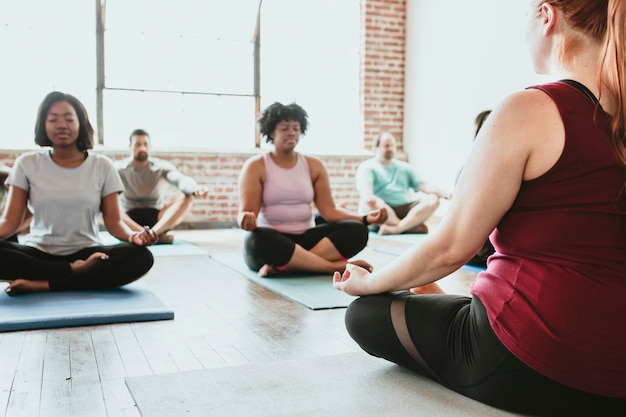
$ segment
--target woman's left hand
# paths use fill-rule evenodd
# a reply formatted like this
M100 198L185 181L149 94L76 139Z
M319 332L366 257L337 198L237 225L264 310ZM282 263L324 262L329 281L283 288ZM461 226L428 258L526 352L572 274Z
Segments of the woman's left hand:
M371 212L367 214L367 220L368 224L382 224L387 220L388 216L386 209L386 208L382 207L378 209Z
M369 294L367 283L368 277L370 276L370 272L363 268L353 264L348 263L343 273L335 272L333 276L333 287L350 295L359 296Z
M158 236L156 232L155 232L150 228L146 227L142 232L136 232L131 235L129 242L139 246L147 246L155 244L158 240Z

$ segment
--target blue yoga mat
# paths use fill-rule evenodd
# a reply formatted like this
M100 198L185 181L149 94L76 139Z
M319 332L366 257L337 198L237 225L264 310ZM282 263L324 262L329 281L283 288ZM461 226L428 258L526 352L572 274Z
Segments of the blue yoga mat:
M103 324L173 319L175 313L163 305L157 297L140 283L131 284L121 288L102 290L55 292L24 294L10 297L4 291L8 283L0 284L0 332Z

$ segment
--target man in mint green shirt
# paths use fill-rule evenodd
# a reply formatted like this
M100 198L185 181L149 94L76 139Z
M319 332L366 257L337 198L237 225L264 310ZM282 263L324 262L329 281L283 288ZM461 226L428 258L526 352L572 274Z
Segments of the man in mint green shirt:
M376 155L359 166L356 176L357 188L360 198L360 205L359 210L364 213L383 207L387 209L388 219L378 230L378 234L423 233L427 233L428 229L424 223L435 211L439 207L439 198L450 199L451 194L421 180L411 165L406 162L396 159L397 145L395 137L389 133L383 133L375 140L375 149ZM411 191L420 191L424 194L416 200Z

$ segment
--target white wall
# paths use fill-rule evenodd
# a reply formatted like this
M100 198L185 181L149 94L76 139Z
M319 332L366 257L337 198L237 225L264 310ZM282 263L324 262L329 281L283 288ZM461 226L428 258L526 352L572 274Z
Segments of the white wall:
M525 42L525 36L527 1L480 0L469 2L465 0L433 1L407 0L407 37L404 142L407 156L424 180L452 190L456 176L466 157L472 143L475 117L480 111L493 108L507 95L528 85L544 80L533 72Z

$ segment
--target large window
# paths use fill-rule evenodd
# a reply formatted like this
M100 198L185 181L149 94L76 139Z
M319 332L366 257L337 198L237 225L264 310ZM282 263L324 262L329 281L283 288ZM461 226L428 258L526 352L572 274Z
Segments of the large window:
M348 153L361 149L362 139L359 105L359 71L360 11L359 0L264 0L262 10L261 37L261 95L263 108L275 101L286 103L295 101L308 111L310 124L309 130L298 147L302 151L316 153Z
M101 0L104 22L104 88L102 94L102 136L105 147L127 147L129 132L138 127L148 129L157 148L249 149L255 146L254 37L260 0L183 0L176 2L161 0ZM260 24L260 85L261 109L275 101L300 103L310 114L310 130L302 142L301 150L320 153L356 151L361 144L358 95L359 53L359 0L262 0ZM0 137L0 148L22 148L32 146L34 121L37 105L46 93L55 89L75 94L86 106L93 124L97 128L96 6L93 1L77 0L4 0L0 6L0 43L4 61L0 68L0 112L5 134Z
M0 8L0 123L2 127L0 135L0 148L19 149L34 147L34 129L37 107L45 95L51 91L58 90L76 95L85 105L91 117L95 121L96 56L95 51L95 9L93 1L75 0L50 1L46 0L1 0Z
M158 146L189 147L253 147L254 138L253 37L259 0L163 1L139 0L107 0L104 44L105 56L105 85L104 98L105 142L109 145L127 145L129 132L138 126L147 129Z

